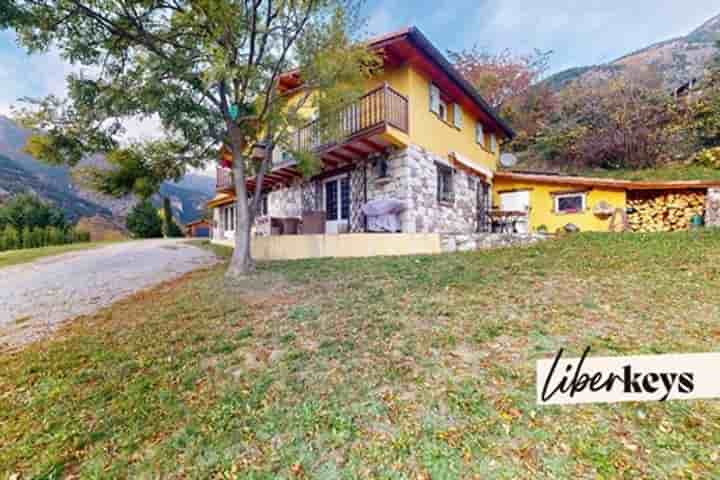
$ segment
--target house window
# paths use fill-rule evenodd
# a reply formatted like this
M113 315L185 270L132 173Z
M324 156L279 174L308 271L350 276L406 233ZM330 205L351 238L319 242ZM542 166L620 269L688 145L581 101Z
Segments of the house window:
M434 84L430 84L430 111L439 115L440 113L440 91L438 87Z
M436 164L437 172L437 197L438 201L443 202L454 203L453 175L453 169L448 166L440 164Z
M260 215L263 216L267 216L268 214L268 195L266 194L261 197L260 202Z
M476 123L476 143L477 143L484 148L485 148L485 139L483 126L480 122Z
M463 112L462 108L459 104L455 103L453 106L454 122L454 126L459 129L461 129L463 124Z
M436 85L430 83L430 111L436 113L443 121L447 122L448 116L448 106L446 102L441 99L441 95L440 90Z
M476 178L471 175L468 175L468 188L470 191L474 191L476 187Z
M555 209L555 213L578 213L584 211L586 208L586 193L569 193L563 194L555 195L554 199Z
M441 99L439 102L439 110L438 114L441 119L445 122L447 122L448 118L448 106L446 102Z
M223 229L227 231L235 231L235 206L230 206L223 208L222 213Z
M387 178L389 175L389 171L387 159L385 157L381 157L376 160L376 174L378 178Z
M495 134L493 132L490 136L491 146L490 146L492 154L493 153L497 153L498 144L497 143L497 138Z

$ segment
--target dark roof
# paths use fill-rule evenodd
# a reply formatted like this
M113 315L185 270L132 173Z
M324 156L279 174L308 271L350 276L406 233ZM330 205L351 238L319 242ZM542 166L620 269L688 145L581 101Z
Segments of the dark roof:
M417 27L410 27L407 31L408 38L436 63L440 66L443 71L455 82L460 86L462 90L486 112L500 127L511 140L517 135L514 131L500 116L481 96L478 92L452 65L446 58L427 38Z

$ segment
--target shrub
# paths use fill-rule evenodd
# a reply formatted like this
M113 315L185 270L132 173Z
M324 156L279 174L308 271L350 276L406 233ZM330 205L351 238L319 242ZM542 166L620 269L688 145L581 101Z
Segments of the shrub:
M162 221L156 209L149 200L145 200L135 205L127 217L127 228L136 238L158 238L162 236Z
M92 239L91 238L90 232L85 231L81 230L74 230L74 241L77 242L88 242Z
M18 231L15 227L11 225L7 225L2 232L3 244L3 250L11 250L21 248L20 239Z
M33 248L33 240L31 230L27 227L23 227L21 236L22 242L22 248L26 249L31 248Z
M32 248L40 248L46 246L47 244L45 233L45 228L37 227L31 229L30 232L31 238Z
M54 226L60 228L67 228L67 224L64 213L61 209L50 205L43 202L35 196L30 194L22 194L14 197L0 207L0 229L8 225L12 225L19 230L26 227L31 228L44 228L48 226Z

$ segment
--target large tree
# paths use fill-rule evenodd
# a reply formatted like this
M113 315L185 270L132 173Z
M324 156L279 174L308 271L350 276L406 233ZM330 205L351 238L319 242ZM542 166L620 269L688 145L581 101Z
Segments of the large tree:
M87 68L85 73L67 77L68 99L48 98L33 101L18 116L40 134L28 146L42 160L74 164L89 153L116 151L120 147L124 121L135 117L159 119L164 134L161 139L125 146L118 163L143 161L141 169L135 163L124 171L144 172L144 179L125 177L128 183L143 189L165 178L179 178L188 166L200 166L217 158L219 146L224 145L232 152L234 180L237 197L236 247L228 274L233 276L251 272L250 231L260 199L259 189L251 198L245 186L248 175L256 175L258 186L269 168L276 144L292 151L291 132L305 121L300 113L307 105L319 109L321 116L357 96L370 69L375 67L374 59L361 44L352 41L353 27L358 25L355 0L15 0L8 14L0 13L0 25L9 23L17 32L21 43L33 52L57 48L66 60ZM291 95L278 89L281 75L294 68L302 72L303 90ZM248 157L253 145L261 141L265 145L263 161L254 164ZM310 152L294 152L305 170L312 170L314 160Z
M555 96L548 86L541 82L548 69L552 52L536 50L531 54L516 54L507 49L497 53L476 46L472 48L456 52L449 52L449 56L457 68L463 75L503 117L509 120L517 134L510 146L513 150L525 150L545 121L550 111L554 108Z

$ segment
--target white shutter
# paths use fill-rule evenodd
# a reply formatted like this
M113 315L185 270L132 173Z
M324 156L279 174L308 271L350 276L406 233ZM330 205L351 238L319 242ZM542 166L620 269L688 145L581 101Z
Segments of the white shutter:
M430 84L430 111L439 114L440 112L440 92L437 86Z
M482 146L483 146L484 148L485 144L484 132L482 124L480 122L476 123L476 142Z
M455 127L460 128L458 129L462 128L463 122L463 112L461 107L459 104L455 103L453 106L454 116L454 123Z
M495 134L494 133L490 135L491 143L491 150L493 153L497 153L497 139Z

